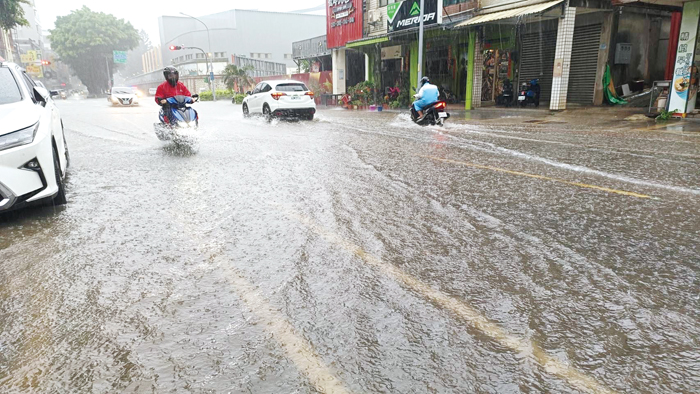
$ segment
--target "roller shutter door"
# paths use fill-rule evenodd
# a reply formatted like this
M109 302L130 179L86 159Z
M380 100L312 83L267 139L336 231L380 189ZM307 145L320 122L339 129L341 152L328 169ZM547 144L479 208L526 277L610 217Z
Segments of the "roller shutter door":
M557 34L556 30L529 33L522 34L520 57L519 76L519 83L527 83L532 79L539 78L541 93L540 97L542 101L548 102L551 98L551 94Z
M599 48L600 44L601 24L595 24L584 26L576 26L574 32L567 98L567 102L589 105L593 105L596 78Z

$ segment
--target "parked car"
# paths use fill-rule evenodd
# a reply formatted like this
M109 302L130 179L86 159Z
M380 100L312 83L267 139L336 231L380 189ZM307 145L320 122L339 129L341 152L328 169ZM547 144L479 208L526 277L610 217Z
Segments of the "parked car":
M33 81L24 70L14 63L0 63L0 141L0 212L16 209L26 205L52 200L56 204L66 204L64 182L69 162L69 155L59 111L51 97L60 95L57 91L50 92Z
M291 80L277 80L273 81L263 81L257 84L253 92L248 92L242 103L242 108L244 117L248 117L252 114L261 114L268 119L275 117L295 118L312 120L316 111L316 105L314 99L314 93L310 91L304 83Z
M134 89L130 87L113 87L107 99L113 106L119 105L124 106L130 106L139 104L139 98Z

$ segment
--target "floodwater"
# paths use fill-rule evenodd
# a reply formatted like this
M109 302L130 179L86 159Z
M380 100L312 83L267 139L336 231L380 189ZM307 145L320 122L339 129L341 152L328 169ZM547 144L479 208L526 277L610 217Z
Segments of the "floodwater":
M195 149L184 151L158 141L152 129L158 107L110 108L104 100L59 101L71 153L67 206L28 209L0 217L0 391L48 393L175 392L206 393L519 393L696 392L700 384L700 214L700 134L568 117L552 122L530 122L524 110L499 119L452 117L445 128L414 126L406 114L324 110L311 122L271 122L242 118L240 107L227 102L194 104L200 113L201 134Z

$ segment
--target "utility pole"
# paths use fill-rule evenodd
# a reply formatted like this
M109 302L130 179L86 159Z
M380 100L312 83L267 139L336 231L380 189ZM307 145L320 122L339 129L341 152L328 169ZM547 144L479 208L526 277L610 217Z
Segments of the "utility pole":
M214 72L213 65L213 60L209 56L210 54L213 59L213 53L211 52L211 48L210 33L207 25L196 17L180 12L180 14L196 20L204 25L205 29L207 30L208 42L208 47L209 53L205 56L208 61L207 66L208 70L210 64L211 66L209 73L209 83L212 94L213 101L216 101L216 94L213 82L213 76Z
M422 78L423 53L423 49L424 21L424 0L420 0L419 30L418 56L417 77L417 85ZM416 85L417 90L420 88ZM439 9L438 12L442 12Z

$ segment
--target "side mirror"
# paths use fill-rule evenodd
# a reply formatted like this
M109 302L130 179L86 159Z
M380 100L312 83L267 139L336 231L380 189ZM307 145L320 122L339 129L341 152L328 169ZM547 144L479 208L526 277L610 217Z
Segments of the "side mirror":
M34 89L34 93L36 100L45 104L51 96L49 92L46 89L39 86L35 86Z
M50 96L53 97L57 96L59 95L59 91L55 90L51 90L50 92Z
M251 91L247 91L246 94L248 96L252 95L252 92Z

